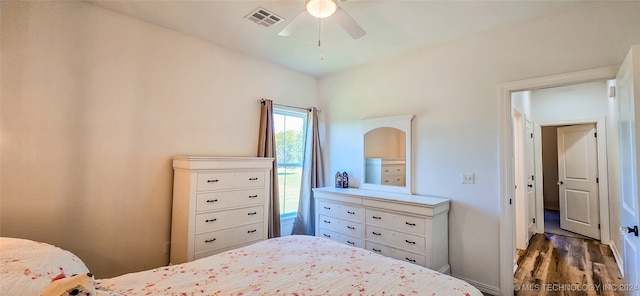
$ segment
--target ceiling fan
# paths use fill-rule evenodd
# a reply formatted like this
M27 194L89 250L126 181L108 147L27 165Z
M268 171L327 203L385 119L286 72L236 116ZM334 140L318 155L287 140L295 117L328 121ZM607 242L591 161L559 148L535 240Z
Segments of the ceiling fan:
M336 0L306 0L305 5L305 10L301 11L283 30L277 34L281 36L290 36L292 32L295 21L301 15L306 12L319 19L329 18L336 21L353 39L357 39L367 34L364 30L345 10L338 6ZM340 0L345 1L347 0Z

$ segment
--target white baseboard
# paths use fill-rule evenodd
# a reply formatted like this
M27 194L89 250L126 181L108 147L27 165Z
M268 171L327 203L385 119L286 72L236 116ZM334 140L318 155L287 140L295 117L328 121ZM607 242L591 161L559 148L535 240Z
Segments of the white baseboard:
M465 281L467 282L479 290L483 293L493 295L500 295L500 288L498 287L482 283L452 274L452 276Z
M610 241L609 245L611 249L617 264L620 271L624 278L624 273L622 257L620 252L617 247L614 241Z

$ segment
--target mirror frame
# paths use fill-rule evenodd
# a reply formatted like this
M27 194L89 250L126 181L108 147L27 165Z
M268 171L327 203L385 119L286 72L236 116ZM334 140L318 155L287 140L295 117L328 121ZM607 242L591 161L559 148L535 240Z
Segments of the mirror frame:
M404 115L366 119L362 120L362 180L360 188L363 189L400 193L412 194L412 155L412 119L416 116L412 114ZM386 185L365 183L364 181L366 177L366 158L364 154L364 137L369 131L383 127L388 127L402 130L405 134L405 186L392 186Z

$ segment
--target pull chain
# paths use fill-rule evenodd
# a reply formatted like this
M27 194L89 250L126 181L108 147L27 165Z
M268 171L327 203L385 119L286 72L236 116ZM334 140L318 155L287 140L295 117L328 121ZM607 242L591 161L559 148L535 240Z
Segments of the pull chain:
M319 34L318 42L318 46L320 50L320 60L323 60L324 58L321 47L321 38L323 27L323 22L322 18L318 18L319 20L319 29L318 36Z

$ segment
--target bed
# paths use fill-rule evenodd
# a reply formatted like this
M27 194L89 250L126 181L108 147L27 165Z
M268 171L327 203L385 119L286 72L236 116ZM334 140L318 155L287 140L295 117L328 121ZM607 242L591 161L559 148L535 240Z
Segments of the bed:
M466 282L423 267L379 255L364 249L352 247L323 238L308 236L289 236L268 240L183 264L167 266L106 279L95 279L96 295L318 295L482 295L479 291ZM77 257L69 252L50 245L21 239L0 238L0 245L0 295L37 295L61 271L68 273L81 273L89 271L85 264Z

